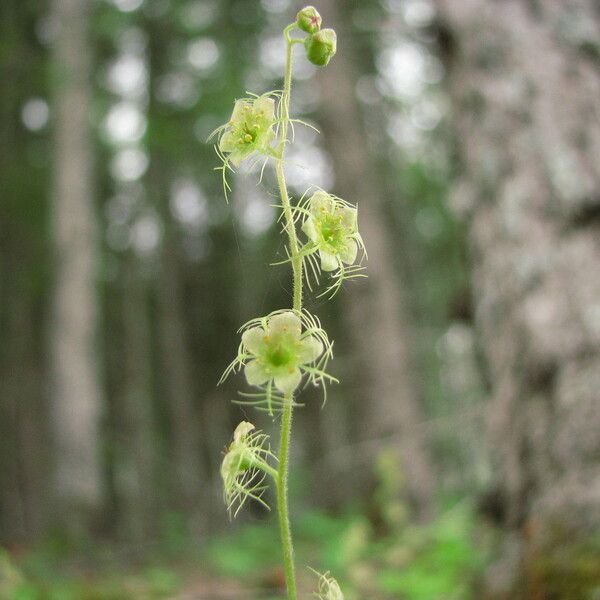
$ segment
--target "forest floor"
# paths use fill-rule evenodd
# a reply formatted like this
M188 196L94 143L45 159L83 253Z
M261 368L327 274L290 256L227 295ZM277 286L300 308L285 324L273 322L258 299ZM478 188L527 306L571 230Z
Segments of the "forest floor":
M103 550L84 560L49 558L48 550L32 552L18 556L0 550L0 600L283 600L285 592L276 524L272 519L235 527L231 533L212 538L201 550L186 546L185 540L170 540L168 547L153 550L153 554L135 562ZM348 600L448 600L472 600L471 583L483 566L481 549L475 543L473 513L468 507L460 503L444 513L431 525L419 526L402 521L400 512L390 514L386 523L375 526L363 515L356 513L332 516L322 512L308 513L296 521L297 565L308 565L298 569L299 588L307 598L317 587L317 578L308 566L323 572L330 571L338 578Z

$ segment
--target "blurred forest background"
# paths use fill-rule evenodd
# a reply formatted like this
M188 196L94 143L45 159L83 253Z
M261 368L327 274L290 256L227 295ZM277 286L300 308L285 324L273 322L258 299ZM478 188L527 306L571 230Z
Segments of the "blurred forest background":
M315 6L338 35L338 55L322 72L297 54L292 112L321 130L298 127L286 170L297 197L314 183L359 206L359 225L369 253L368 280L352 281L332 303L308 298L335 343L334 375L340 378L323 410L317 393L297 412L294 427L292 500L301 564L336 570L350 599L598 600L600 593L600 12L596 0L322 0ZM288 266L266 267L285 256L274 207L274 182L269 167L260 186L248 171L235 175L229 204L225 204L210 132L229 118L235 97L280 88L284 56L281 32L303 4L284 0L4 0L0 4L0 273L0 597L10 600L104 598L277 599L283 595L275 524L257 507L230 525L223 505L219 469L223 449L241 419L271 423L234 404L241 379L215 385L238 345L237 328L248 319L290 305ZM310 572L302 570L303 590L315 589Z

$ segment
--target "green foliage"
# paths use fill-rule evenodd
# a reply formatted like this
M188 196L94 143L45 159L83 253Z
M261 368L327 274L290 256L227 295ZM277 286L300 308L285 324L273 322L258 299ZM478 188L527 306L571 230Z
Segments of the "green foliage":
M142 598L149 600L156 600L171 597L181 587L182 583L180 576L173 571L163 567L152 567L138 575L120 574L98 574L92 578L88 576L77 576L61 577L56 574L51 579L22 581L16 585L6 594L0 593L0 600L138 600Z
M377 583L382 592L411 600L464 600L471 598L469 590L474 575L482 565L480 555L473 543L471 517L467 511L454 509L424 529L408 528L400 537L391 544L383 558L386 565L377 576ZM405 549L405 554L398 554L399 549Z
M335 517L319 511L314 511L308 513L299 519L297 525L297 535L308 556L318 558L322 567L338 571L354 564L364 549L370 538L369 526L364 517L356 513L347 513ZM309 560L309 564L315 563L315 559Z
M394 530L405 524L409 516L409 510L402 498L404 492L405 484L404 475L400 463L400 459L396 451L390 450L384 450L379 454L375 466L375 471L378 483L377 487L374 494L374 499L381 512L383 518L390 529Z
M180 587L181 583L179 576L174 572L168 569L161 567L151 567L146 573L145 578L148 583L149 590L155 597L167 597L177 590Z
M0 600L137 600L141 599L154 600L171 597L182 585L183 577L174 570L162 564L151 564L134 572L123 570L119 557L106 554L104 568L95 567L92 571L88 565L97 564L100 554L88 557L85 561L77 562L78 554L68 557L64 548L57 553L56 547L48 547L26 555L17 565L4 550L0 549ZM67 559L65 563L59 559ZM64 565L70 565L68 569Z
M216 538L210 542L207 552L207 560L218 575L246 578L277 564L280 559L279 542L276 529L268 525L251 525L240 528L235 534Z
M474 518L467 506L457 505L446 512L429 526L402 526L382 537L377 535L364 515L354 512L335 517L320 511L308 512L296 521L296 549L300 561L322 570L335 570L341 585L349 598L360 597L369 593L376 597L397 598L401 600L472 600L471 584L483 565L482 554L473 541ZM275 524L269 520L259 525L242 526L235 534L213 539L207 551L207 560L216 574L250 580L274 568L279 560Z
M23 583L23 577L18 568L14 565L8 553L0 547L0 600L6 599L10 598Z
M160 547L163 554L169 557L181 557L187 551L191 541L188 526L188 522L185 516L179 512L175 511L169 511L160 518L161 527L160 530Z
M473 542L474 517L467 505L459 504L450 508L429 526L418 526L395 520L389 521L383 534L362 512L352 510L333 515L324 511L312 511L299 515L295 522L297 560L321 573L334 572L347 599L356 600L366 597L405 600L475 600L468 589L483 565L480 552ZM185 585L185 571L168 566L169 555L167 546L167 554L133 573L123 570L116 558L90 574L81 563L78 570L66 572L58 568L56 559L47 553L33 555L16 565L6 553L0 554L3 573L12 573L13 584L8 593L1 586L0 600L125 600L169 598ZM197 576L206 574L225 579L238 579L243 586L256 587L256 600L280 600L261 588L262 578L277 572L281 557L275 519L271 517L264 521L239 527L232 533L209 540L204 552L190 570ZM389 480L389 457L386 453L381 467L378 502L391 505L398 502L402 487ZM315 588L314 574L303 568L299 574L304 589ZM591 565L588 552L578 563L582 568ZM383 505L377 511L384 515Z

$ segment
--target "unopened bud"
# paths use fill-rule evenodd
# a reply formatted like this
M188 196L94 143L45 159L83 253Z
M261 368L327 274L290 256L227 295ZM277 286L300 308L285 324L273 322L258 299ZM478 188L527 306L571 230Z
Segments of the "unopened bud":
M323 66L327 65L336 52L337 43L336 32L332 29L323 29L305 39L305 46L308 60L314 64L319 66Z
M319 577L319 587L318 592L314 595L320 600L344 600L344 596L337 581L328 573L320 574L318 572L314 571Z
M310 34L313 34L319 31L321 27L322 19L317 10L312 6L307 6L300 10L297 15L297 26L302 30Z

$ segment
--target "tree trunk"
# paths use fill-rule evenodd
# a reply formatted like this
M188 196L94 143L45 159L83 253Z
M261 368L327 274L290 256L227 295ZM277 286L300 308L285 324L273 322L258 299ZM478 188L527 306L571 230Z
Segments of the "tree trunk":
M39 202L40 181L23 176L31 167L27 160L28 136L18 118L27 86L27 74L39 64L40 55L27 34L34 17L15 0L8 0L0 4L0 37L3 49L11 49L0 53L0 70L6 83L0 95L0 147L11 150L0 153L0 185L6 192L2 198L2 216L0 220L0 328L2 334L0 341L0 543L15 544L39 535L43 520L45 477L47 470L41 376L39 366L40 338L36 328L40 312L36 287L41 271L39 256L42 252L32 208ZM44 174L37 171L36 175L42 178Z
M4 331L11 353L4 358L1 386L2 400L0 407L0 480L2 495L0 502L0 538L9 543L31 539L40 533L42 524L44 469L47 465L44 452L43 417L39 389L39 373L35 367L37 357L32 328L34 323L31 297L21 277L16 277L9 289L4 288L8 323Z
M357 76L354 65L358 58L351 36L343 34L351 28L337 26L340 51L320 75L319 89L323 92L321 118L325 143L330 147L336 178L336 192L346 200L359 205L359 227L369 254L368 279L344 292L347 321L355 346L359 364L360 387L357 391L358 402L361 407L361 430L367 438L382 439L382 446L386 445L385 438L392 437L400 453L410 495L418 515L425 517L432 515L434 501L435 477L425 443L420 434L423 417L418 395L418 387L412 376L411 356L409 352L410 330L407 323L408 311L394 265L392 232L386 227L383 194L373 161L369 157L366 139L360 132L362 119L355 95ZM343 22L337 2L325 0L319 6L325 22L335 27Z
M178 232L170 210L170 188L176 176L181 174L180 165L171 153L164 140L158 136L149 139L150 164L147 179L150 200L162 218L163 236L160 252L160 261L156 289L160 363L164 377L164 388L169 415L171 472L170 476L171 506L190 518L191 529L196 532L203 529L206 524L207 491L202 483L207 476L203 458L203 424L200 419L199 403L197 399L197 376L198 366L193 364L189 346L190 338L186 323L185 296L182 257L179 252ZM170 119L161 110L157 103L154 85L169 68L167 56L169 30L156 17L150 17L146 23L150 38L149 48L150 86L152 92L148 112L150 122L167 126L163 119Z
M142 541L157 531L155 521L157 505L156 481L154 475L154 463L156 443L152 411L152 367L150 327L148 316L147 289L138 260L132 250L123 259L122 313L123 323L123 364L122 394L115 408L115 428L117 433L115 466L117 491L119 502L120 531L126 539Z
M493 598L585 598L600 584L600 553L592 548L591 533L600 529L600 410L600 219L600 117L597 104L600 97L600 15L596 0L550 1L437 0L442 14L454 110L453 119L462 156L464 177L454 192L453 203L469 219L477 329L486 360L491 390L489 440L496 462L496 490L504 506L498 517L503 533L499 557L486 580L488 597Z
M206 476L202 458L202 428L195 400L195 386L192 363L189 350L183 299L184 293L174 236L167 209L164 213L166 234L161 252L161 263L157 289L159 308L159 327L167 400L170 411L171 447L173 464L172 483L176 507L192 517L194 530L204 526L203 512L207 499L201 483Z
M54 288L50 348L53 383L52 390L52 421L55 449L55 463L53 482L57 514L69 519L70 527L84 526L90 511L99 507L101 492L100 472L98 456L98 425L101 397L97 367L95 331L97 316L96 278L97 257L92 166L92 146L90 126L90 53L88 25L91 3L84 0L54 0L54 17L60 29L55 44L56 91L54 99L55 153L55 178L53 196L52 230L55 248Z

